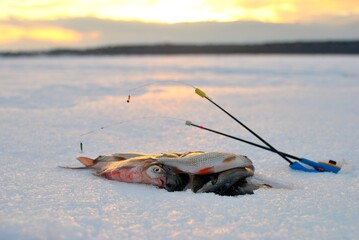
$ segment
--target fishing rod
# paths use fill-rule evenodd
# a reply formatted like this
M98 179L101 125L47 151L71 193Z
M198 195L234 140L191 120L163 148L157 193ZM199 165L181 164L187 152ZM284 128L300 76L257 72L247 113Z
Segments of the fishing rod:
M205 92L198 88L195 88L195 93L201 97L206 99L218 108L225 113L252 134L258 139L266 145L272 152L276 153L289 163L290 168L297 170L309 172L325 172L325 171L337 173L341 168L332 163L336 163L334 161L326 163L317 162L304 158L295 159L299 161L299 162L293 162L294 161L289 160L287 156L282 152L279 151L261 137L251 129L244 124L231 114L207 96ZM305 167L299 163L300 162L312 167L315 169L309 169ZM197 127L201 128L201 126ZM230 137L233 138L235 137ZM260 146L263 147L265 146Z
M294 169L296 170L300 170L308 172L324 172L324 171L336 173L340 171L340 167L336 165L336 161L330 160L327 162L315 162L311 160L305 158L301 158L284 152L280 152L280 153L288 158L290 158L301 162L314 168L316 169L311 169L305 168L301 165L299 165L303 167L300 169ZM195 124L190 121L186 121L185 124L189 126L191 126L211 132L220 135L236 140L240 141L253 146L269 151L277 153L272 149L265 146L254 143L247 140L246 140L221 132L205 127L204 126ZM299 166L294 166L297 167Z
M191 126L208 131L216 134L220 135L236 140L243 142L256 147L261 148L268 151L275 152L275 151L265 146L260 145L250 141L246 140L221 132L202 126L204 125L199 125L195 124L190 121L186 121L185 124L189 126ZM301 158L295 156L287 153L281 152L280 152L281 154L286 156L286 157L297 160L300 160Z
M203 98L207 99L209 101L222 111L225 113L239 124L247 130L252 134L258 139L266 145L276 153L279 155L286 161L291 165L293 162L287 158L287 157L277 150L270 144L261 137L248 127L236 118L235 117L220 106L207 96L203 91L198 88L196 88L195 91L197 94Z

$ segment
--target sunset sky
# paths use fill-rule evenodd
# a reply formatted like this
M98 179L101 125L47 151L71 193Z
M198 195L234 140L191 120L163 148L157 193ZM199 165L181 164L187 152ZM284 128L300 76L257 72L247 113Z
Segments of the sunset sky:
M274 41L316 40L349 39L359 39L359 0L321 0L313 1L291 0L147 0L30 0L24 1L0 0L0 51L12 50L45 49L59 47L80 47L101 46L109 44L186 43L244 43Z

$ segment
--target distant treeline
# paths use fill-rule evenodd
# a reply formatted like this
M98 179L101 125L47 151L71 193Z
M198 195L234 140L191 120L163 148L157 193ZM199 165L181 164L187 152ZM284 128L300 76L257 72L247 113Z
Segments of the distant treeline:
M132 45L112 46L84 49L58 49L46 51L10 52L0 52L0 56L32 56L45 55L49 56L70 55L148 55L159 54L163 55L170 54L359 54L359 40L357 41L337 41L315 42L303 42L281 43L251 44L205 44L201 45L191 44L169 44L147 45Z

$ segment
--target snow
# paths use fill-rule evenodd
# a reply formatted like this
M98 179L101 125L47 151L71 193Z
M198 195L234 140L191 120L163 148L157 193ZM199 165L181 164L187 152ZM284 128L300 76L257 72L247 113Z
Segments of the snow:
M359 127L359 56L288 56L284 55L180 56L115 57L70 57L2 58L0 66L0 185L0 239L234 239L356 239L359 232ZM74 159L80 155L92 157L108 153L130 151L156 153L168 151L181 152L194 150L235 152L246 155L253 160L258 175L286 186L288 188L257 190L254 195L226 197L209 194L195 194L189 191L170 193L152 186L111 181L91 175L91 171L60 169L58 165L81 165ZM316 161L334 159L345 164L339 174L294 172L283 159L272 153L192 127L185 126L185 120L253 141L259 142L227 116L205 100L197 96L191 88L183 83L201 88L210 97L280 150ZM154 84L131 91L131 103L126 103L129 89L149 83ZM81 137L83 133L98 129L94 133ZM81 141L84 146L84 154L79 153Z

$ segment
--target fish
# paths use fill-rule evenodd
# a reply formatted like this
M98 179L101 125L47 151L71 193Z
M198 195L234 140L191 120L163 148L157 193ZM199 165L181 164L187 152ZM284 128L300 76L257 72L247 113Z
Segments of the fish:
M168 156L177 157L177 155L169 153L167 154L154 154L132 153L117 153L113 154L101 155L94 159L87 157L81 156L77 158L84 166L80 167L61 167L68 169L93 169L97 171L93 174L108 179L123 182L132 183L149 184L160 188L164 188L168 191L178 191L178 189L183 189L187 176L173 172L172 168L156 162L156 157L161 156Z
M193 151L195 152L176 153L168 152L157 154L133 153L132 152L101 155L94 159L86 157L79 157L77 158L85 167L64 167L72 169L86 169L91 168L97 170L94 175L103 177L110 180L114 180L122 182L148 184L163 188L170 192L191 190L195 193L213 193L225 196L234 196L248 194L253 194L254 190L266 186L264 182L252 181L255 169L251 160L246 156L238 154L223 152L211 152Z
M222 172L230 169L247 167L254 171L254 167L252 161L246 156L238 154L233 153L221 152L189 152L176 157L169 157L163 156L157 157L157 162L162 164L176 168L178 171L188 173L200 175L205 175L209 174Z

